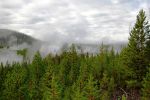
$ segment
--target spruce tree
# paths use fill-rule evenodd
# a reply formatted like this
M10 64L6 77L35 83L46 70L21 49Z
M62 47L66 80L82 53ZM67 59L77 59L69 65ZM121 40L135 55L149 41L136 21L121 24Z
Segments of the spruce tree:
M34 57L32 63L29 68L30 72L30 77L28 85L29 86L28 90L29 92L29 96L30 98L39 100L41 98L39 86L40 86L39 82L40 82L42 75L43 77L45 66L43 64L43 60L39 52L37 52Z
M150 67L148 72L147 72L146 76L143 81L143 85L142 83L143 86L142 91L142 99L145 100L149 100L150 98Z
M146 70L147 65L145 57L145 52L146 46L145 48L146 38L147 34L145 29L148 25L148 21L146 20L146 16L144 11L142 10L140 10L139 14L137 16L136 22L130 33L129 41L128 46L123 50L125 50L122 55L124 59L122 60L124 60L124 64L131 68L135 73L135 76L133 77L131 77L139 82L141 82L144 76L145 76Z
M97 85L97 81L95 81L93 76L90 74L86 84L84 88L84 92L87 99L88 100L97 100L99 96L99 91Z
M147 25L145 28L146 36L147 34L146 40L147 38L146 45L146 59L148 64L150 64L150 25Z
M69 62L68 60L69 64L69 65L71 69L70 68L69 79L71 84L73 84L73 80L75 82L77 79L79 73L80 67L79 66L79 62L77 52L74 44L72 44L71 48L69 49L71 49L69 53L68 58Z
M50 85L51 87L49 93L50 91L50 98L47 100L60 100L61 98L61 87L59 86L61 86L58 82L57 78L53 75L52 76L52 77Z
M6 78L3 84L4 88L3 93L3 100L21 100L25 98L25 91L23 91L25 87L24 88L24 84L26 76L26 70L25 68L20 66L20 64L13 64L12 68L13 66L14 68L12 70L7 73Z
M46 71L46 72L42 78L42 80L40 82L40 87L42 94L42 99L45 100L60 100L61 96L61 89L62 91L60 83L58 82L58 78L56 78L56 75L54 73L54 68L51 66L49 66Z
M71 95L72 95L72 100L87 100L87 99L84 95L83 89L80 87L80 83L77 82L77 83L72 86L72 91L73 91Z
M109 78L110 77L108 77L106 72L104 72L103 75L102 79L98 82L100 82L100 100L109 100L110 98L108 90Z

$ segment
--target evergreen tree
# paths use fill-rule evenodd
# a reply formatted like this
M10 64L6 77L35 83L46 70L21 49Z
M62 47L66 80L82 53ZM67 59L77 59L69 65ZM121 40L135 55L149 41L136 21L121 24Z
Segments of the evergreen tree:
M50 96L51 97L50 100L60 100L61 98L61 86L60 88L61 85L57 82L59 81L55 78L54 74L52 77L51 84L50 93L51 91Z
M147 72L146 76L143 81L142 95L142 100L149 100L150 98L150 67L148 72Z
M61 86L59 82L58 84L58 78L55 77L57 77L54 73L54 68L51 66L47 67L47 69L45 75L43 76L41 82L40 80L41 90L43 94L43 95L42 99L45 100L60 100L61 96L61 87L59 86Z
M108 90L109 79L106 72L104 72L103 75L103 77L100 81L100 100L109 100L110 98Z
M124 53L123 56L124 64L131 68L135 73L136 75L132 78L138 80L140 82L141 82L144 76L145 76L147 64L146 63L145 54L145 50L146 46L145 48L146 38L146 33L145 29L148 25L148 22L146 20L146 16L144 11L142 9L137 16L136 22L134 27L133 28L130 33L130 36L128 45L123 53Z
M99 91L97 86L97 82L95 81L93 76L91 75L90 74L86 84L84 88L85 95L87 98L87 100L94 100L98 99L99 95Z
M49 66L49 68L48 66L45 74L44 74L40 82L40 90L42 93L42 98L43 100L47 100L50 99L50 93L51 83L53 71L51 66Z
M79 85L81 84L77 85L79 84L74 84L72 87L72 92L73 90L72 96L72 100L87 100L87 99L84 95L84 93L82 89L81 89Z
M150 25L147 25L145 28L145 32L147 36L146 39L147 39L146 44L146 56L147 60L146 58L148 64L150 64Z
M14 68L8 66L1 63L0 68L0 94L2 94L5 87L4 86L4 82L7 78L7 73L10 73L8 72ZM0 96L0 100L2 99L2 96Z
M17 51L17 55L21 55L23 57L23 61L24 63L27 59L27 54L28 50L25 48L26 49L18 50Z
M72 44L71 49L68 56L69 64L69 65L71 69L70 68L69 79L71 84L73 84L73 80L75 82L76 81L78 77L77 77L79 73L80 65L79 66L80 62L78 59L78 57L75 46L76 45Z
M41 97L40 88L39 90L40 83L39 85L40 80L43 75L45 71L45 67L44 69L45 66L43 64L43 60L39 52L37 52L34 57L32 63L29 68L30 72L30 76L28 86L29 84L28 93L29 91L29 96L30 98L39 100Z
M11 100L9 99L13 100L17 100L15 99L21 100L25 98L25 92L23 91L25 87L24 86L26 74L26 70L23 66L22 68L19 64L15 64L13 65L14 67L12 70L7 73L6 78L3 84L4 88L3 93L3 99L6 100Z
M69 87L65 87L63 95L62 100L71 100L72 87L70 85Z

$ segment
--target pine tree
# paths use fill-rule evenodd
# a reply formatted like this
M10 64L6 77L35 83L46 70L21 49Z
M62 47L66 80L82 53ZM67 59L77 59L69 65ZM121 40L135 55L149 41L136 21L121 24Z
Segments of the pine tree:
M65 58L64 57L60 63L59 68L60 68L59 71L59 75L58 73L59 79L64 86L67 86L68 84L67 85L68 81L68 77L67 77L69 72L67 71L70 69L67 65L67 59Z
M142 91L142 100L149 100L150 98L150 67L149 70L146 75L146 76L143 81L143 85L142 83L143 86Z
M46 72L42 78L41 82L40 80L40 85L42 86L40 86L42 94L43 94L42 97L43 95L42 99L45 100L60 100L61 96L61 91L62 91L60 83L58 82L58 78L55 77L57 77L54 73L54 69L55 71L54 67L51 66L47 67L47 68Z
M51 84L52 76L53 72L51 66L49 66L49 68L48 66L45 74L44 74L40 82L40 90L42 93L42 99L45 100L51 99L50 98L50 92Z
M12 68L13 66L14 68L12 70L7 73L6 78L3 84L4 88L3 93L3 98L4 100L8 100L12 99L10 100L14 100L18 99L16 100L21 100L25 98L25 92L23 91L25 87L24 86L25 79L26 77L26 70L23 66L22 68L19 64L13 64Z
M39 90L40 83L39 85L40 80L43 75L45 71L45 67L44 69L45 66L43 64L43 60L39 52L37 52L34 57L32 63L29 68L30 72L30 76L28 86L29 84L28 93L29 91L29 96L30 98L39 100L41 97L40 88Z
M53 58L52 54L48 54L43 60L44 65L47 66L49 66L55 63L53 63ZM46 69L46 68L45 67L45 69Z
M150 64L150 25L147 25L145 28L145 32L147 36L146 39L147 37L146 46L146 56L147 60L146 58L148 64Z
M100 48L100 54L98 55L100 63L102 73L101 71L102 74L103 72L108 66L110 62L109 59L109 55L108 57L109 53L108 55L109 51L108 53L108 47L103 44L102 44Z
M81 84L77 85L79 84L74 84L72 87L72 92L73 90L72 96L72 100L87 100L87 99L84 95L84 93L82 89L81 89L79 85Z
M111 97L113 97L113 94L115 90L116 86L115 81L114 83L114 78L112 76L109 80L108 89L110 98Z
M108 86L109 80L109 79L106 73L103 73L103 77L100 81L100 91L101 95L100 93L100 99L103 100L109 100Z
M35 55L32 62L32 66L35 72L35 75L37 76L35 76L37 80L38 81L39 81L45 71L45 68L43 67L45 67L43 63L43 60L41 56L39 50Z
M85 96L86 96L88 100L94 100L98 99L99 95L99 91L97 86L97 82L95 81L93 76L91 75L90 74L86 84L84 88Z
M21 55L23 58L23 62L27 61L27 54L28 50L25 48L26 49L18 50L17 51L17 55Z
M64 91L62 92L64 92L63 95L62 100L71 100L72 87L70 85L69 87L65 87Z
M71 49L68 56L69 64L69 65L71 69L70 68L69 79L71 84L73 84L73 80L75 82L76 81L78 77L77 77L79 73L79 69L80 69L78 57L75 46L73 43L71 47L70 49Z
M145 52L146 34L145 28L148 26L148 22L146 20L146 16L144 11L142 9L137 16L137 19L135 25L131 31L130 34L129 42L128 45L125 50L122 55L124 59L122 60L124 60L124 64L131 68L135 73L136 75L132 78L138 80L140 83L145 75L146 71L147 64L146 66Z
M60 84L59 84L57 79L56 79L54 75L52 76L51 85L51 90L50 88L51 94L50 93L51 97L51 100L60 100L61 98L61 89Z

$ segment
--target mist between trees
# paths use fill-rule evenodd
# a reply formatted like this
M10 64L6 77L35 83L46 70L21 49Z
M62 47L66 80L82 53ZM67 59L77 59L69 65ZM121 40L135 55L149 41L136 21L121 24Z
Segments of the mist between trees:
M108 49L103 43L100 47L98 54L83 53L82 50L79 54L76 49L76 45L72 45L69 50L63 50L59 55L55 54L49 54L43 58L38 51L34 56L32 61L27 61L26 54L27 50L25 49L17 51L17 54L22 55L24 59L22 63L5 64L1 64L0 69L0 100L150 100L150 26L146 18L145 12L142 9L137 16L136 22L134 26L131 30L129 34L130 34L128 45L122 48L120 52L115 52L114 48Z

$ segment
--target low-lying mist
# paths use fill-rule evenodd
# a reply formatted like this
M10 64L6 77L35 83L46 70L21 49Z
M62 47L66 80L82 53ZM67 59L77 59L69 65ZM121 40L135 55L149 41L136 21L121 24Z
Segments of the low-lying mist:
M27 49L27 57L28 61L33 59L32 58L38 50L41 54L43 58L44 57L48 54L50 53L56 55L54 54L59 54L63 51L65 50L69 50L69 49L73 43L76 47L76 49L78 53L84 53L95 54L99 53L100 46L102 43L107 46L108 46L108 49L110 49L113 47L116 52L119 52L122 47L127 43L123 42L114 42L107 39L108 40L101 40L101 42L97 43L88 43L82 42L82 43L77 41L69 40L67 43L66 39L64 42L63 39L59 39L55 38L55 40L50 37L49 38L50 40L47 39L43 40L34 39L34 38L18 32L9 30L1 30L0 28L0 46L1 44L0 53L0 62L3 62L4 64L8 62L8 63L17 62L22 62L23 58L23 56L17 54L17 50L20 50ZM49 36L45 37L48 38L48 37ZM102 42L103 41L105 42Z

